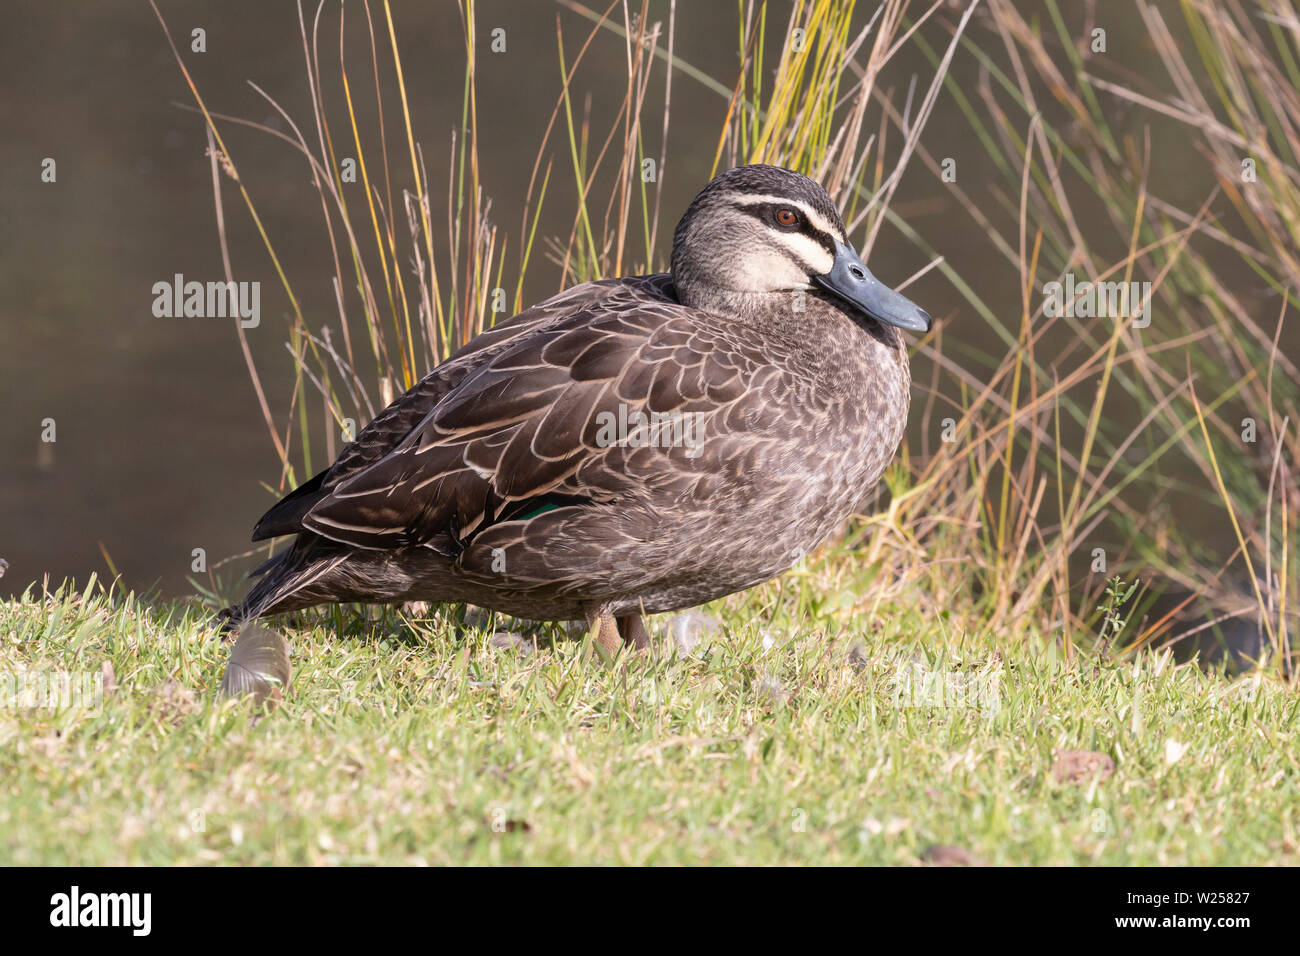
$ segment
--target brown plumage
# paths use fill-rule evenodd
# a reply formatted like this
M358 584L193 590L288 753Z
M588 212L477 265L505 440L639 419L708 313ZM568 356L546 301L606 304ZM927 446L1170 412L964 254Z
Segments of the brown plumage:
M773 578L826 538L872 488L896 449L906 420L910 379L903 342L894 325L928 328L928 315L872 278L845 240L843 223L823 189L803 176L773 167L750 166L719 175L692 203L674 237L673 273L586 283L553 297L480 335L380 413L327 469L278 503L256 524L254 539L296 534L294 545L264 566L265 576L229 615L235 621L327 602L465 601L528 619L599 621L598 641L611 651L618 640L645 645L641 615L696 605Z

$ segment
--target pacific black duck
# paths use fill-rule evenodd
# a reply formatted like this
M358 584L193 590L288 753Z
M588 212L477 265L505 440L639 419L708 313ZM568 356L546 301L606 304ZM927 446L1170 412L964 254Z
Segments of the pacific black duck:
M294 534L293 544L258 571L264 575L242 603L224 612L231 623L328 602L468 602L530 620L586 619L604 650L647 643L641 615L690 607L759 584L786 570L834 531L878 480L901 440L909 404L910 374L901 329L928 331L930 315L874 278L848 241L840 214L823 188L800 173L753 164L719 174L691 203L675 231L670 273L589 282L558 294L478 336L380 413L329 467L277 503L256 523L253 540Z

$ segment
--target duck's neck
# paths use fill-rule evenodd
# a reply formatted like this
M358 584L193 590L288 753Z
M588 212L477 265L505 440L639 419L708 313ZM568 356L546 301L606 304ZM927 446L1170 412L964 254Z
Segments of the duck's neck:
M685 304L761 330L778 341L785 341L823 356L834 355L837 360L828 364L823 373L831 377L861 378L864 365L880 374L907 374L907 361L903 337L896 328L851 312L837 300L819 290L768 292L742 292L716 287L693 287L683 290L678 286L678 298Z

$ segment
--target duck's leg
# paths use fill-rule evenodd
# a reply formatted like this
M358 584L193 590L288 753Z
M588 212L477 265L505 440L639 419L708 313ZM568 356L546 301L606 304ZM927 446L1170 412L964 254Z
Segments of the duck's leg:
M631 614L618 617L617 622L619 633L624 643L639 651L648 649L651 644L641 614Z
M594 642L608 657L613 657L616 653L620 644L620 633L614 617L609 612L607 608L593 606L588 608L586 613L589 632L595 628Z

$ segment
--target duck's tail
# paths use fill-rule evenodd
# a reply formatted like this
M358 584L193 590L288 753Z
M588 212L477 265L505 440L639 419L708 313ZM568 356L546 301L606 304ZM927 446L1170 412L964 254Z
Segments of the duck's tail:
M249 575L262 577L241 602L224 609L218 615L219 627L225 631L234 632L247 622L266 615L301 609L329 600L327 592L313 590L312 586L337 568L348 556L343 552L321 554L312 546L317 542L300 538L293 546L273 557Z

